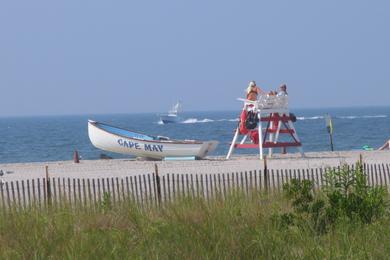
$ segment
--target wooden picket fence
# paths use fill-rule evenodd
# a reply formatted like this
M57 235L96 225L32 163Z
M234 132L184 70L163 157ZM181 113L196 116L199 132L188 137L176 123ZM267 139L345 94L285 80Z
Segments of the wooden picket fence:
M121 177L114 177L86 179L82 178L50 178L47 171L47 178L41 178L17 181L6 181L0 185L0 209L26 208L33 204L43 208L48 206L59 207L64 204L72 206L94 206L98 205L107 198L113 203L131 200L142 206L157 206L163 203L174 201L182 196L200 197L211 199L218 196L223 198L233 191L240 191L246 194L262 191L277 192L281 191L283 185L293 179L307 179L313 181L315 191L324 185L324 175L327 169L323 168L297 169L264 169L238 172L211 174L166 174L160 175L156 164L155 172L151 173ZM364 171L369 185L381 185L390 188L390 169L389 164L363 164Z

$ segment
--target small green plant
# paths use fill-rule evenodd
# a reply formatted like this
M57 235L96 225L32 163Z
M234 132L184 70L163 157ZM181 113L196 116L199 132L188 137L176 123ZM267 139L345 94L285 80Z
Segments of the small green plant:
M324 233L339 221L346 219L351 222L356 221L364 224L368 224L382 217L385 213L388 205L386 199L387 192L383 187L377 186L369 186L365 175L359 162L353 170L349 166L345 165L338 169L328 169L325 176L325 185L323 193L314 197L313 184L310 180L300 180L294 179L289 183L284 185L283 189L285 194L290 201L293 209L293 213L285 213L275 218L279 221L279 226L284 227L291 225L300 225L303 223L309 224L310 227L318 233Z
M345 216L352 220L357 220L363 223L370 223L384 215L387 204L386 199L387 192L382 186L369 186L367 183L367 179L359 162L354 169L350 169L347 165L342 166L340 170L329 170L326 175L326 184L325 193L328 199L329 205L332 210L332 216L336 219L342 216Z

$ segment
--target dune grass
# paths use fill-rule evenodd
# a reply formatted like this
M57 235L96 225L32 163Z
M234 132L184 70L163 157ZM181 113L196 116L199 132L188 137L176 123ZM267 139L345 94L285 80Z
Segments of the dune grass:
M115 205L105 204L96 209L63 207L44 210L33 207L23 210L8 212L1 215L0 222L0 259L35 258L54 258L121 259L125 258L166 259L215 259L254 258L258 259L325 258L329 259L346 258L388 258L390 254L390 220L387 216L368 225L353 223L349 220L341 221L329 232L319 235L308 226L280 228L274 220L274 215L291 209L287 200L280 195L253 194L249 197L239 193L234 193L224 199L218 198L208 201L201 199L184 198L174 203L158 208L140 208L130 201Z

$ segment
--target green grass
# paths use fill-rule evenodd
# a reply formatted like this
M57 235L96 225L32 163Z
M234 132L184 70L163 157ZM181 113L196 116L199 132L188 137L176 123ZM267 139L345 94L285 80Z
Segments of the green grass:
M390 220L387 216L367 225L351 222L347 220L338 222L331 231L321 235L316 234L309 226L280 228L273 219L273 215L291 210L288 201L278 195L269 196L258 194L248 197L238 194L233 194L224 200L218 199L208 202L201 199L185 199L161 208L142 209L127 201L116 206L105 205L98 210L81 208L73 209L67 207L53 208L49 211L32 208L22 211L0 214L0 259L36 258L119 259L127 258L164 259L233 259L242 258L271 259L312 258L343 259L390 258Z

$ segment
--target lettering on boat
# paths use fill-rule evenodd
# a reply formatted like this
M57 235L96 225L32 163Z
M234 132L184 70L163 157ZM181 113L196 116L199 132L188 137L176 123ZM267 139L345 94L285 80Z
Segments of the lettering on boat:
M163 145L156 145L146 144L144 145L145 147L145 151L161 152L163 152Z
M135 148L133 149L141 150L143 146L136 142L128 141L122 139L118 139L118 141L117 141L120 146L132 149ZM143 147L145 151L158 152L163 152L163 145L146 144L145 143Z
M134 148L140 150L141 148L140 144L135 142L127 141L122 139L118 139L118 141L117 141L120 146L130 148Z

